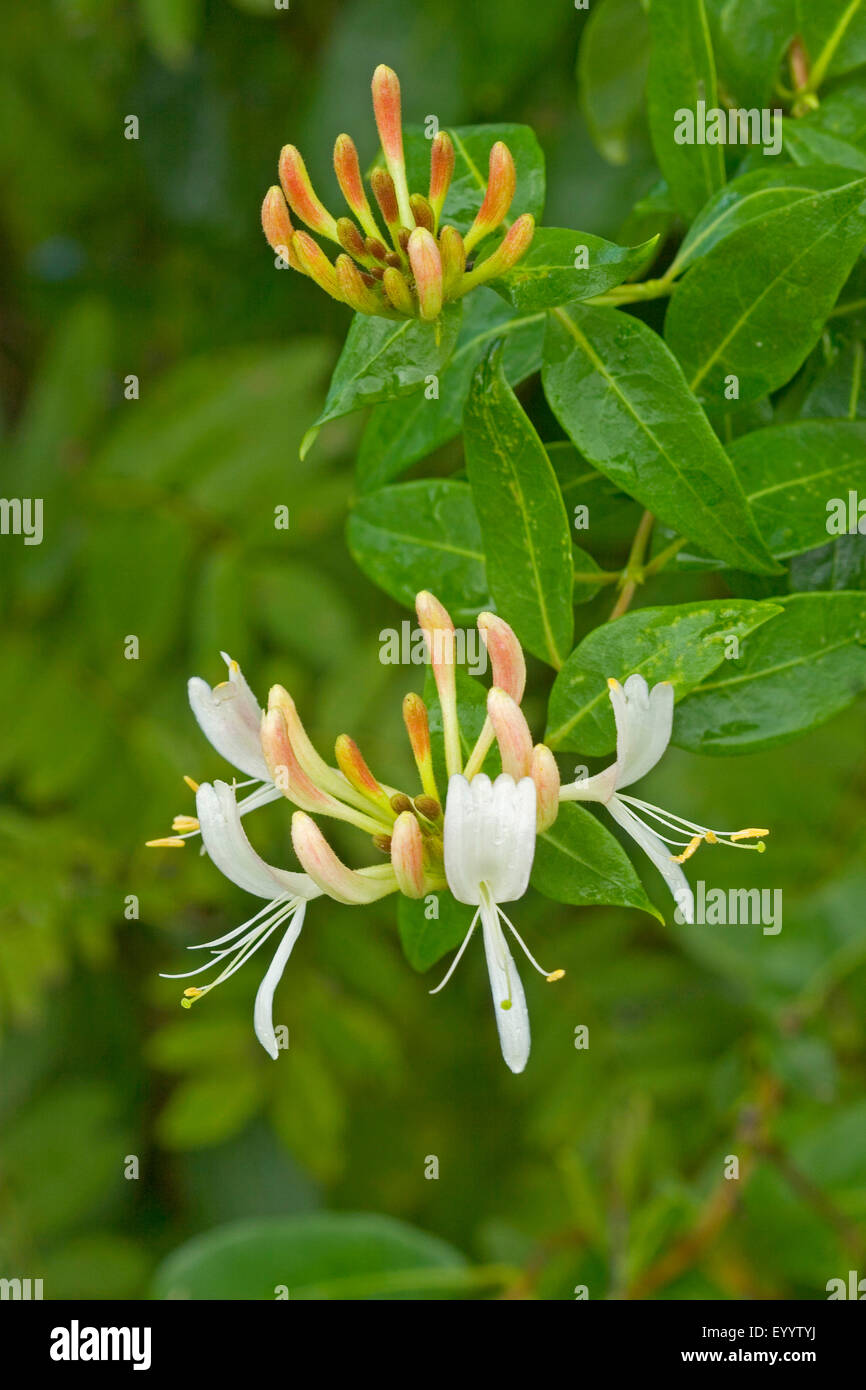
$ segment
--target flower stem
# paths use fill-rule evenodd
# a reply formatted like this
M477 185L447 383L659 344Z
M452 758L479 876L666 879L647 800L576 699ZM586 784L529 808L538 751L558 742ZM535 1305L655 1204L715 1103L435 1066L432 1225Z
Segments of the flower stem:
M644 559L655 519L651 511L645 510L635 532L626 566L622 575L622 586L620 594L608 620L613 621L624 615L628 609L638 586L642 583L645 575Z

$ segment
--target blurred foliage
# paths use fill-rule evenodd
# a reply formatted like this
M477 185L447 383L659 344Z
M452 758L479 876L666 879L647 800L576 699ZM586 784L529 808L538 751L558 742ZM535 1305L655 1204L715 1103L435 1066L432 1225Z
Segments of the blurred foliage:
M353 912L317 903L276 999L292 1043L275 1067L255 1041L250 1024L255 981L246 970L188 1016L160 971L177 969L183 947L243 920L248 902L191 849L161 856L140 846L191 803L178 774L223 775L185 706L186 675L219 676L221 647L240 660L260 695L277 679L290 688L319 743L349 730L386 780L406 766L400 710L405 675L378 662L378 633L405 615L356 571L342 538L359 430L355 419L331 424L304 465L297 458L346 330L346 313L298 278L277 275L256 223L282 142L302 144L314 177L327 187L330 141L345 128L373 155L367 83L378 60L401 70L410 119L511 120L533 124L548 156L548 220L611 237L655 179L646 136L592 115L618 162L607 166L593 148L573 78L582 11L501 0L416 6L381 0L276 9L264 0L41 0L9 9L0 64L3 341L0 355L5 495L44 497L45 541L37 548L3 537L0 864L0 1273L44 1278L46 1297L140 1297L161 1260L190 1238L243 1222L206 1240L287 1239L318 1210L369 1212L368 1268L393 1295L396 1269L422 1269L413 1287L570 1299L580 1283L595 1297L822 1297L825 1282L866 1260L865 972L862 711L851 709L795 746L722 762L672 751L649 793L713 824L749 818L774 830L754 882L784 891L784 929L663 927L644 913L527 901L521 923L538 954L568 971L554 992L532 977L533 1065L517 1079L501 1066L481 963L475 954L436 1001L402 958L393 902ZM305 1279L320 1296L357 1227L333 1217ZM287 817L274 806L256 815L255 844L268 859L287 862ZM634 523L626 508L604 541L621 564ZM712 885L737 884L737 864L712 859ZM158 1293L195 1264L188 1250L162 1273ZM579 611L580 638L604 612L604 596ZM740 1183L721 1180L728 1153L741 1156ZM536 728L544 712L535 687L527 707ZM712 577L695 576L694 595L714 593ZM589 1051L573 1046L577 1026L589 1027ZM126 116L138 116L139 139L124 139ZM278 506L290 510L288 531L273 526ZM124 658L127 636L139 638L139 659ZM429 1155L439 1157L438 1181L424 1177Z

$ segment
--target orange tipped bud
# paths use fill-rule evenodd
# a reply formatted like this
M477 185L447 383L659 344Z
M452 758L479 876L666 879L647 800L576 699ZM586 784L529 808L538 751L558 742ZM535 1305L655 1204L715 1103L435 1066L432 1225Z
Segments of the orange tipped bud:
M376 295L367 285L355 263L348 255L342 254L336 260L336 277L340 295L347 304L357 312L368 315L392 316Z
M442 229L439 239L440 254L443 268L443 292L445 299L449 299L458 291L463 279L466 263L466 252L463 239L455 228L447 226Z
M485 611L477 618L477 625L491 660L493 685L503 690L518 704L522 699L526 682L526 667L522 646L510 626L499 616Z
M553 754L550 749L541 743L533 748L530 769L530 775L536 785L537 829L540 834L553 824L558 815L560 784L560 774Z
M361 262L367 261L368 255L364 239L353 222L348 218L339 218L336 222L338 239L344 250Z
M314 191L303 159L298 149L290 144L282 148L279 163L280 181L287 200L294 213L314 231L334 241L338 240L335 220L320 201Z
M391 844L391 860L399 889L407 897L417 899L424 895L425 883L423 852L423 838L417 819L411 811L405 811L398 816L393 828Z
M335 746L335 754L338 766L349 783L368 800L390 816L391 812L391 804L388 796L372 773L355 741L344 734L338 737Z
M303 271L334 299L343 302L343 296L340 290L335 269L317 243L305 231L294 232L292 247Z
M412 194L410 198L410 206L414 220L416 226L425 228L433 234L435 228L435 220L433 211L427 199L422 194Z
M437 598L428 591L420 591L416 597L416 608L419 624L425 636L430 661L440 701L445 749L446 769L449 777L462 771L462 757L456 698L455 649L455 635L453 623L447 611Z
M358 905L374 901L395 889L396 883L392 878L368 877L362 872L350 870L337 856L314 821L302 811L296 811L292 819L292 843L302 867L322 891L338 901L348 905Z
M415 316L416 310L415 302L405 277L399 269L389 266L384 271L382 284L387 298L394 308L402 314L409 316Z
M285 259L292 268L300 271L301 267L291 243L294 234L294 230L284 196L280 188L273 185L268 191L263 201L261 213L262 228L269 244L274 251Z
M378 168L373 170L370 180L374 195L383 219L396 246L401 224L400 216L393 178L387 170Z
M514 222L497 248L482 262L464 276L459 289L460 296L478 285L504 274L514 266L526 252L533 238L535 225L532 214L524 214Z
M374 113L383 152L389 172L393 180L401 219L404 225L411 225L411 218L403 150L400 83L396 73L384 64L376 68L372 81L372 90Z
M415 693L411 692L405 696L402 707L403 717L419 776L427 797L439 804L439 796L434 774L427 708L422 698Z
M363 184L356 147L350 136L342 133L335 142L334 155L334 167L338 182L347 204L357 218L368 235L375 236L377 232L376 226Z
M418 227L411 234L408 241L408 253L415 281L421 317L429 322L437 319L441 313L443 300L443 278L441 257L434 237L426 228Z
M436 223L438 224L454 170L455 156L453 143L446 132L440 131L433 140L431 151L431 166L429 190L429 201L434 213Z
M465 239L466 248L469 252L477 243L499 226L507 214L514 196L516 185L516 173L513 160L507 146L498 140L490 150L488 184L481 207Z
M275 786L291 801L305 810L324 814L352 823L372 834L381 832L382 824L363 812L345 805L313 782L301 766L287 728L286 721L280 708L272 707L263 715L261 735L263 754Z
M532 755L532 737L526 720L518 704L503 690L493 687L488 693L487 710L500 751L503 771L509 774L517 781L529 775Z

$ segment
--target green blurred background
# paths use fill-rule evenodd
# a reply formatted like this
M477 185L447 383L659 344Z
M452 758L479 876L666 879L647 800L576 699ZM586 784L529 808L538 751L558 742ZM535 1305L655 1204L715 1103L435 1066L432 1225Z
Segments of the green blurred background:
M633 912L567 909L530 896L519 907L519 924L538 957L568 971L554 990L527 972L534 1050L527 1072L514 1078L500 1060L480 945L437 999L402 958L392 901L362 911L316 903L276 999L292 1044L274 1065L251 1032L258 961L187 1014L161 971L182 970L184 946L224 932L255 909L195 851L144 850L193 800L179 778L225 775L186 708L185 677L222 678L221 647L238 659L261 699L274 680L290 688L319 747L350 731L382 778L399 784L409 769L399 699L424 674L380 665L378 632L407 616L356 572L342 541L359 422L326 429L303 466L296 456L347 328L347 311L272 262L257 220L283 142L299 144L327 202L333 137L350 130L366 160L375 152L368 79L380 60L400 71L407 121L523 120L535 126L548 159L548 221L613 237L655 174L640 134L629 163L611 168L593 151L578 106L573 66L584 15L567 3L528 6L516 0L320 3L276 11L270 0L42 0L9 9L0 64L3 495L45 498L43 545L3 537L0 807L0 1274L44 1278L46 1297L145 1297L158 1262L189 1238L240 1218L341 1209L391 1215L448 1240L477 1265L507 1265L506 1294L568 1299L584 1283L592 1297L823 1297L826 1280L866 1266L866 1116L862 707L775 753L720 761L671 752L643 794L708 823L771 825L770 853L747 861L706 851L690 864L693 881L784 889L784 930L775 937L747 927L664 927ZM289 864L288 809L276 804L256 814L252 837L267 859ZM546 679L536 670L527 708L535 729L543 724ZM621 559L633 520L624 508L623 531L605 542ZM578 613L584 630L607 615L603 599ZM360 864L358 838L334 833L340 850ZM740 1182L722 1179L727 1154L741 1158ZM659 581L650 602L686 597ZM589 1025L589 1051L574 1049L577 1025ZM290 530L273 528L278 505L290 507ZM439 1156L439 1180L424 1179L426 1156ZM138 1180L123 1177L128 1154L141 1160ZM126 116L138 116L139 139L123 138ZM139 637L139 660L124 659L129 634ZM128 376L139 377L139 400L124 398ZM647 887L673 917L651 870ZM454 446L435 465L460 466Z

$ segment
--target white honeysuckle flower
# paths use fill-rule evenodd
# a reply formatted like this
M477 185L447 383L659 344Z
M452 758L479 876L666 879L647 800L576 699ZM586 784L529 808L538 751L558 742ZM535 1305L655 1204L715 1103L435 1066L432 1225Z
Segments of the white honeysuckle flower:
M245 891L266 900L266 906L247 921L218 938L189 949L209 949L213 958L198 969L164 978L188 978L230 958L215 980L203 986L187 988L183 1002L187 1007L237 971L282 925L286 928L258 990L254 1008L254 1028L260 1043L274 1060L279 1053L272 1017L273 995L303 924L307 901L321 895L321 891L306 874L287 871L267 864L252 847L241 824L241 813L232 786L217 780L213 785L205 783L198 788L196 802L204 849L223 874Z
M240 803L241 814L277 798L281 793L274 785L261 745L261 724L263 712L239 666L227 653L221 652L228 669L228 679L212 687L200 677L192 677L188 682L188 696L192 711L204 735L219 754L260 786Z
M726 844L733 847L764 850L761 838L769 831L755 828L730 832L713 830L634 797L622 794L622 789L639 780L655 766L670 743L674 706L674 689L669 682L660 682L650 689L642 675L631 674L622 686L616 679L607 680L617 731L616 762L600 773L561 787L559 801L594 801L604 804L617 823L639 844L663 876L687 923L694 922L694 896L681 867L702 842ZM676 834L676 839L648 825L639 813ZM748 839L759 839L753 846L740 843ZM672 855L671 846L681 852Z
M470 781L458 773L450 776L444 820L444 868L450 890L458 901L478 907L466 935L442 983L430 993L438 993L450 979L465 950L480 917L493 1001L503 1058L512 1072L520 1073L526 1065L530 1049L530 1026L524 991L500 923L504 921L536 970L548 979L560 978L563 972L546 972L535 960L511 922L501 910L501 904L521 898L528 887L536 841L536 788L530 776L517 781L504 772L493 782L481 772Z

